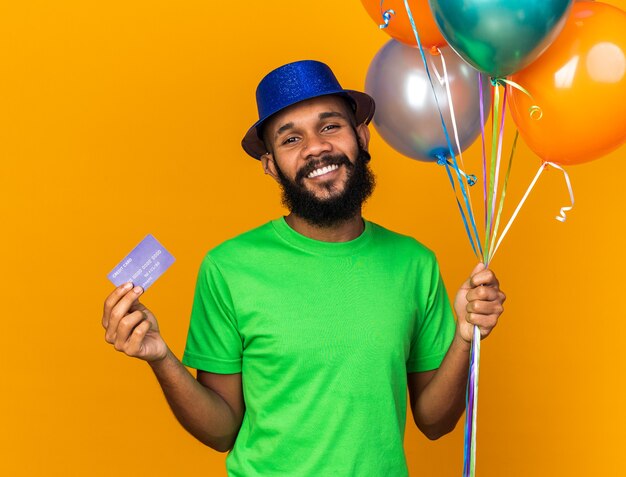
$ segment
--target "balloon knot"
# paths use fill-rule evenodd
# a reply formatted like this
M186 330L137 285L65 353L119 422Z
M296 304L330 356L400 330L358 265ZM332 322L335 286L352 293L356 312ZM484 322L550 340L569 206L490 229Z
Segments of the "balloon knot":
M437 158L437 165L442 166L448 165L447 164L447 160L445 157L438 155Z
M467 180L467 182L470 187L475 185L477 181L477 177L476 176L472 174L468 174L466 178Z
M382 16L384 23L379 25L379 29L383 29L387 28L391 19L392 15L395 15L395 11L392 9L390 9L383 12L382 11Z
M533 105L529 108L530 118L534 120L539 120L543 117L543 113L542 109L538 106L537 105Z

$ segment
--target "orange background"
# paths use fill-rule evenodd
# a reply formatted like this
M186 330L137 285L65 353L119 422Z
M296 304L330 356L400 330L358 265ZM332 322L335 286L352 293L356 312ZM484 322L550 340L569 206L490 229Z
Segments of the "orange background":
M259 79L273 67L296 59L315 58L331 64L345 87L362 88L369 62L386 40L358 2L266 0L262 2L32 1L0 4L0 251L2 258L0 356L0 476L125 476L224 475L224 456L203 447L184 432L174 420L147 365L116 353L104 340L100 322L102 301L112 288L105 275L147 232L155 235L178 260L143 299L156 314L169 345L179 356L183 349L197 268L206 251L221 241L282 214L277 187L241 149L238 142L255 117L254 90ZM624 305L624 186L626 167L624 146L603 159L569 169L577 202L564 225L553 217L568 201L562 177L557 171L546 172L493 262L509 299L500 325L482 348L477 472L482 477L626 475L624 427L626 423L626 362L622 351L626 327ZM445 174L441 168L400 157L374 133L371 150L379 185L365 212L367 217L397 231L413 235L436 251L451 294L475 265ZM406 447L412 475L461 476L463 441L461 424L453 434L431 444L408 425ZM507 215L536 171L539 160L522 144L514 164ZM479 173L479 150L475 145L465 157L467 168ZM509 144L514 128L509 118L507 137ZM609 2L626 10L626 0Z

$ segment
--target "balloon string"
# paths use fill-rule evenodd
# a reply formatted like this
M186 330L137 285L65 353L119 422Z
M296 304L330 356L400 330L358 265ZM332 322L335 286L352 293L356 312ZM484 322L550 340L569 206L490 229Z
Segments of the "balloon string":
M409 5L407 0L403 0L420 52L433 92L450 154L453 160L453 165L457 173L457 177L467 206L467 212L469 216L473 227L476 232L476 239L480 243L472 211L468 204L468 200L465 185L461 179L456 159L452 147L439 102L432 80L426 59ZM472 388L472 398L473 402L471 408L473 410L472 421L472 432L471 436L466 436L466 448L469 441L470 449L469 455L473 456L470 467L471 471L470 477L473 477L473 473L475 468L475 454L476 444L475 437L476 433L477 389L478 384L476 379ZM460 211L469 240L475 255L478 256L477 251L464 214L463 209L457 196L449 165L445 162L447 172L455 193L455 197ZM470 368L470 378L473 376L477 377L478 368L478 361L474 366ZM446 159L440 156L439 161Z
M408 2L408 0L403 0L411 25L432 89L450 154L453 159L453 164L457 172L457 177L466 202L468 202L465 186L461 178L456 161L437 95L433 84L428 65ZM449 166L445 160L446 169L449 178L452 184L457 202L469 240L475 255L478 256L472 235L469 231L468 224L463 209L457 196ZM470 477L472 477L475 466L475 451L476 445L475 436L476 416L475 418L476 404L476 398L473 404L474 415L472 421L472 437L470 441L471 450L470 454L474 456L471 466L472 473ZM474 228L476 230L474 218L470 207L467 211ZM477 376L477 369L478 363L477 362L470 375ZM441 155L438 162L446 159ZM477 396L477 387L472 395ZM476 379L475 386L478 384Z
M476 447L478 404L478 392L480 361L480 344L481 340L479 327L474 326L473 331L472 343L470 353L470 359L468 381L466 391L466 409L465 430L464 435L465 439L464 446L464 458L463 477L475 477L476 455Z
M546 167L546 163L541 164L536 174L516 208L513 214L509 220L496 244L496 246L491 255L492 260L495 254L499 247L504 237L507 233L512 224L516 218L521 208L541 175Z
M467 209L467 213L474 229L476 229L475 222L472 212L469 206L469 201L467 195L466 187L458 170L456 159L440 105L432 79L425 54L419 36L408 2L408 0L404 0L405 7L418 47L433 93L447 145L450 155L453 160L453 165L457 173L457 177L459 184ZM474 238L466 225L466 231L473 250L476 256L479 257L476 247L474 243ZM457 200L463 221L467 224L465 213L457 197ZM456 188L453 187L456 197Z
M474 397L474 377L472 370L474 347L472 346L470 350L470 355L468 377L466 388L466 410L464 428L464 448L463 471L463 477L469 477L469 472L471 461L471 442L472 424L473 420L472 417Z
M474 348L473 361L471 371L474 377L473 382L474 394L472 414L472 431L470 477L475 477L476 457L477 420L478 410L478 396L480 353L480 346L481 340L480 331L478 326L474 326L473 333L472 347Z
M544 162L539 168L534 178L520 201L502 233L491 256L492 259L499 247L526 200L544 170L549 166L553 167L563 172L570 198L571 205L560 208L560 215L555 217L555 219L563 223L566 219L565 212L571 210L574 205L574 196L573 191L569 177L567 173L563 168L556 164L551 162Z
M444 76L444 80L450 112L453 130L459 157L463 169L465 169L459 137L450 87L450 83L445 59L442 51L437 46L436 50L439 54L442 64ZM471 220L472 227L481 257L483 254L482 245L481 247L480 239L474 218L474 211L471 196L471 189L468 188L466 197L464 194L466 201L466 206L468 210L468 214ZM458 166L454 154L453 156L453 164L457 174L463 176L466 180L468 185L471 186L475 184L476 180L476 175L467 176Z
M480 103L480 116L481 134L482 146L483 186L483 193L485 206L484 209L484 224L488 223L487 222L487 187L486 156L485 134L485 130L484 126L485 122L484 106L484 102L483 79L482 75L479 71L478 76L479 91Z
M465 168L463 160L462 152L458 135L458 131L452 99L450 88L449 81L445 59L443 54L439 47L436 47L436 51L438 52L441 59L444 74L443 79L439 77L440 83L445 85L452 123L454 135L455 140L460 161L463 168ZM437 75L438 75L438 71L434 68Z
M448 177L454 192L455 197L465 228L467 234L470 239L470 244L472 248L475 255L478 256L478 253L474 244L469 227L469 225L463 209L456 192L456 188L452 174L450 170L451 165L448 162L444 156L440 155L437 160L438 165L445 165Z
M511 80L504 78L494 78L494 82L503 86L507 85L520 91L528 96L530 100L534 103L535 101L529 91L517 83ZM532 104L529 108L529 114L532 119L537 120L541 119L543 115L543 111L538 105Z
M382 18L384 23L379 25L379 29L383 29L387 28L391 19L392 15L395 15L395 11L393 9L383 10L383 6L384 0L381 0L380 6L380 10Z
M471 187L475 185L478 179L475 174L469 174L465 173L462 169L459 168L459 172L464 179L466 180L467 184ZM448 165L454 167L453 164L450 159L447 159L446 161Z
M503 140L504 126L505 116L507 97L507 91L505 88L502 102L501 119L499 129L498 140L498 144L496 164L495 180L493 188L494 193L493 194L491 208L492 218L495 214L496 200L498 188L498 184L500 175L500 170L502 151ZM493 229L490 236L493 236Z
M492 81L492 86L494 90L494 99L492 121L492 137L491 156L488 189L488 199L485 205L488 211L487 217L487 221L484 239L485 241L483 262L486 262L489 255L489 238L491 237L493 225L493 210L491 206L495 192L494 187L495 181L496 166L497 158L496 160L498 137L498 123L497 119L500 115L500 92L497 84Z
M471 461L471 440L472 426L473 418L472 420L473 403L474 389L473 385L474 377L472 373L473 351L473 345L470 351L468 378L466 389L466 410L464 428L464 447L463 470L463 477L469 477L469 472Z
M496 217L493 235L491 239L491 244L490 248L494 250L495 241L499 228L500 221L504 203L506 194L514 156L516 149L517 143L519 136L519 131L516 131L515 137L513 143L503 186L500 198L500 201ZM484 265L488 266L491 261L493 254L492 254Z
M570 198L571 206L565 206L560 209L560 215L555 217L555 219L561 222L565 222L567 218L565 212L573 209L574 203L574 198L573 189L570 180L569 176L565 170L557 164L550 162L546 163L562 172L564 176L568 190Z

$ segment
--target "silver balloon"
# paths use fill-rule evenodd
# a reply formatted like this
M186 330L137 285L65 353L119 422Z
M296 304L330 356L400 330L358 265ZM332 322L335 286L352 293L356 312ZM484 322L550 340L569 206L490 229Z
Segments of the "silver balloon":
M448 145L433 92L419 50L391 39L375 56L367 73L365 89L376 101L376 110L373 121L376 130L391 147L406 156L423 161L437 161L440 156L450 157ZM450 47L441 47L441 52L445 61L461 152L474 142L481 130L480 117L480 100L477 71L466 63ZM458 154L453 129L442 61L440 56L426 53L428 66L454 152ZM488 78L483 77L484 114L486 119L490 112L491 98Z

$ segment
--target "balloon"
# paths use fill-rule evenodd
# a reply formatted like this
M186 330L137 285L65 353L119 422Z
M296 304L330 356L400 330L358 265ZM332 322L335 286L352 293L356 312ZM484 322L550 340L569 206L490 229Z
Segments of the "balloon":
M438 160L438 155L449 157L449 150L432 89L419 51L391 39L377 54L370 65L366 79L365 90L376 100L376 110L373 120L374 127L390 146L402 154L417 160L432 162ZM449 83L461 149L466 149L476 138L481 131L478 77L478 72L466 63L448 47L442 47L441 51L446 63ZM456 152L456 146L440 56L428 55L427 60L450 139ZM491 100L486 76L484 80L485 102L485 117L488 116Z
M493 77L502 78L525 67L542 54L554 39L562 28L573 0L429 0L436 21L448 44L464 59L477 69Z
M394 10L395 14L391 15L388 25L384 30L393 38L408 45L417 46L416 39L407 14L403 0L386 0L381 4L381 0L360 0L370 16L378 25L384 25L383 13L389 10ZM409 6L420 38L420 42L425 49L445 45L446 43L435 22L428 4L428 0L409 0Z
M561 34L541 58L511 78L529 91L533 97L534 102L523 93L510 87L511 112L522 137L531 149L542 159L566 165L586 162L606 154L626 141L626 13L615 7L598 2L577 2ZM528 109L533 102L542 109L543 114L540 120L530 119Z

